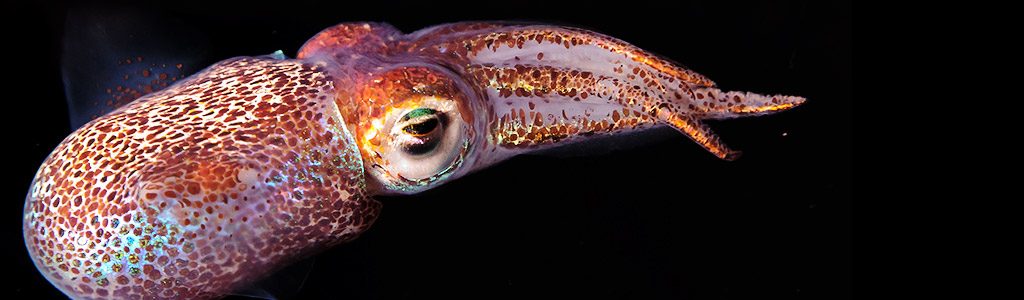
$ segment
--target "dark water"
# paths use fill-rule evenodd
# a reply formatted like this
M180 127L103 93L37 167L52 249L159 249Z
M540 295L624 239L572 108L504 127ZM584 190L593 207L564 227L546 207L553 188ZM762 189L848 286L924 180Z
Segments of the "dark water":
M374 0L356 5L329 1L295 1L210 7L207 0L148 5L96 4L154 18L156 23L174 19L200 29L207 64L230 56L266 54L279 49L291 57L304 41L323 28L343 21L383 21L407 32L441 23L470 20L521 20L560 23L596 30L671 58L715 80L723 89L800 95L810 99L803 107L773 116L716 122L710 124L731 147L745 151L737 162L721 162L684 137L671 138L642 147L592 156L560 158L538 156L520 157L418 196L383 199L386 208L375 226L360 239L320 254L297 299L483 298L712 299L838 299L851 297L851 183L850 104L852 93L851 14L849 2L775 1L753 4L722 3L718 1L665 3L630 1L620 4L557 4L550 1L496 1L472 4L443 4L439 2L389 3ZM59 60L66 13L89 5L44 2L11 9L25 19L4 27L14 29L8 72L22 74L15 87L26 94L8 99L12 136L4 195L2 232L8 274L15 276L2 282L6 295L16 298L56 298L63 297L34 268L22 244L20 223L24 194L40 162L70 131ZM194 37L152 36L161 40L188 40Z

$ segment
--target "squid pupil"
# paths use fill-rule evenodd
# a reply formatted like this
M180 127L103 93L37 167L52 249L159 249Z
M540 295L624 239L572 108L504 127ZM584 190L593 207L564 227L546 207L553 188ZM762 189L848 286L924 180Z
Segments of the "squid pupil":
M404 145L404 150L408 153L415 155L420 155L428 153L438 146L439 140L434 136L429 134L436 130L439 125L439 121L435 116L419 123L407 125L402 129L407 133L419 137L421 143L412 143Z
M429 133L436 129L439 123L437 118L429 118L422 122L408 125L403 128L404 132L414 135L424 135Z
M425 108L418 108L411 111L401 118L400 122L410 122L401 128L404 133L416 137L417 142L406 143L403 147L406 152L415 155L422 155L434 150L440 143L440 138L437 133L444 122L444 115L433 109Z

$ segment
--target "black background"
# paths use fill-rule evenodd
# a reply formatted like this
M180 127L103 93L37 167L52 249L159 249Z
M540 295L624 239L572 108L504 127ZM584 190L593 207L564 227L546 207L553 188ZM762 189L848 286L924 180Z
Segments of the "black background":
M597 3L556 3L552 1L491 1L475 3L363 1L358 3L301 0L210 6L213 1L168 1L141 6L127 3L84 4L154 13L187 21L209 37L209 55L214 61L232 56L265 54L280 49L292 57L303 42L321 29L344 21L382 21L408 32L439 23L470 20L524 20L572 25L602 32L677 61L715 80L723 89L802 95L810 100L804 106L778 115L710 123L729 145L746 153L736 163L718 160L681 135L641 147L592 156L569 157L523 156L417 196L386 198L383 215L363 237L320 254L296 299L498 298L699 299L837 299L851 297L851 169L852 26L850 2L774 1L753 3L708 1ZM6 17L5 74L14 76L6 89L9 137L1 228L7 268L3 293L15 299L61 298L61 294L36 271L23 245L20 222L25 193L36 169L49 152L70 132L60 73L61 40L68 3L5 4Z

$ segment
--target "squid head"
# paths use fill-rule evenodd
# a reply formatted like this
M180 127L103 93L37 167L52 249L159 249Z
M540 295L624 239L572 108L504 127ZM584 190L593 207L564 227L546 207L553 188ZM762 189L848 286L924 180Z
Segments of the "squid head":
M73 298L219 298L294 261L356 237L370 226L381 209L375 195L411 194L424 191L520 154L585 141L597 136L615 136L662 126L673 127L719 158L733 160L739 153L728 148L700 121L766 114L791 108L805 101L801 97L721 91L706 77L619 40L593 32L566 27L496 23L461 23L441 25L405 35L387 24L349 23L325 29L307 42L293 60L278 55L227 59L160 91L142 97L86 124L64 140L42 164L27 195L23 227L27 247L37 267L56 287Z

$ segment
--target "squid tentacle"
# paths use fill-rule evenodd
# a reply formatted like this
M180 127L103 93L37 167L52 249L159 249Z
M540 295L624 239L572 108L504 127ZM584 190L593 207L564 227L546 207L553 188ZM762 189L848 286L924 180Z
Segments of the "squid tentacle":
M462 23L427 31L421 35L434 37L426 42L418 42L412 52L427 52L434 56L445 57L463 70L475 84L495 101L493 142L513 147L530 146L548 147L558 142L576 140L579 133L615 133L643 129L658 125L668 125L678 130L720 158L732 160L738 156L738 152L729 149L711 130L701 123L700 119L721 119L765 114L792 108L804 102L804 98L778 95L767 96L746 92L723 92L709 79L677 64L617 39L585 30L553 26L527 25L510 25L499 23Z

